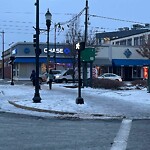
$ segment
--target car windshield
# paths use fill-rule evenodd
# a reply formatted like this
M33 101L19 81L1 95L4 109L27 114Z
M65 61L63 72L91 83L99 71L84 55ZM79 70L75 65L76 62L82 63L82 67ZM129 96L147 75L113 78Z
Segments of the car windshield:
M66 74L66 70L64 70L61 72L62 76L65 72Z
M52 70L53 74L61 74L62 71L60 70Z

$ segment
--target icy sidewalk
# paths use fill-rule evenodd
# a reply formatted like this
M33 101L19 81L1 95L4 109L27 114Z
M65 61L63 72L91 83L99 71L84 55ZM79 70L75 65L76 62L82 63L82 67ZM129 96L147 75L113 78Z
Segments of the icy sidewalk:
M16 106L22 108L29 110L33 110L39 112L51 113L60 114L67 114L71 115L80 114L88 115L101 116L120 116L120 114L114 111L106 106L105 107L101 105L101 102L107 100L105 99L109 99L110 102L115 99L129 101L135 103L146 104L150 104L149 95L149 93L147 93L146 89L140 90L119 90L121 91L113 90L97 89L87 88L83 88L82 91L82 96L84 99L84 104L82 105L77 105L75 102L78 95L78 89L76 88L66 88L65 89L64 84L53 84L53 86L52 90L49 90L47 84L43 85L42 86L42 90L40 90L40 94L41 98L42 98L41 103L33 103L32 99L34 95L34 87L30 86L20 85L13 85L15 86L7 85L0 85L0 98L1 110L7 110L8 105L9 106L9 110L13 112L13 110L7 101ZM21 112L24 110L20 109L18 110ZM30 111L31 114L34 111Z

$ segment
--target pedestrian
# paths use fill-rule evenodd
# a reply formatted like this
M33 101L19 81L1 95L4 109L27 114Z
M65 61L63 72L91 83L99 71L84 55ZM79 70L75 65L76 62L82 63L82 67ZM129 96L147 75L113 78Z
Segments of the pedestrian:
M35 86L36 73L35 70L32 70L32 72L30 76L30 80L32 81L33 86Z
M50 69L48 76L48 82L47 82L49 85L49 89L52 89L52 84L54 77L52 70Z

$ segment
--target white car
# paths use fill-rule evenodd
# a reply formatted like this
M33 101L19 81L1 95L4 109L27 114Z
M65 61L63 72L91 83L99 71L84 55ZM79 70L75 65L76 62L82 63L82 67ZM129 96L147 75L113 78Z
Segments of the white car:
M104 74L98 77L98 79L107 79L116 80L122 82L122 80L121 76L115 75L117 74L109 73L104 73Z
M55 78L55 82L60 83L66 83L70 81L73 81L73 69L68 69L63 71L62 70L61 74L56 75Z
M47 72L46 72L42 74L40 76L39 74L39 79L40 83L48 81L47 80L47 76L48 78ZM52 70L53 76L54 74L54 79L55 79L57 75L61 74L62 71L60 70Z

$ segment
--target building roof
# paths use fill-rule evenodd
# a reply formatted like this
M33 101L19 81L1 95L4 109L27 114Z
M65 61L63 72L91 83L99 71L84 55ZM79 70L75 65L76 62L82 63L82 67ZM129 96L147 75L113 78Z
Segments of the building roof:
M130 36L139 34L143 33L148 32L150 31L149 29L134 29L130 30L126 30L120 31L109 32L97 33L96 36L97 39L109 38L111 40L122 38Z

